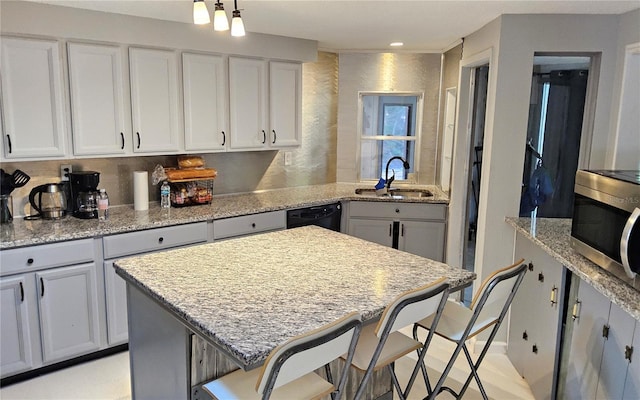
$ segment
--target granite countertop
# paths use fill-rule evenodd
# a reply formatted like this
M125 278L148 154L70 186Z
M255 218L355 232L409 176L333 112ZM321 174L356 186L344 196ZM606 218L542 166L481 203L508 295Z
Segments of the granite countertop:
M258 213L319 205L339 201L376 201L383 202L396 201L420 203L435 203L448 204L448 196L436 186L414 186L430 190L435 196L424 198L395 198L355 195L355 189L365 185L345 183L330 184L288 188L229 195L216 195L210 205L204 205L180 208L161 209L157 203L151 203L148 211L135 211L132 205L114 207L110 208L110 217L105 223L94 220L83 220L67 216L60 220L43 220L27 221L17 218L10 224L0 224L0 250L26 246L102 236L160 227L212 220Z
M506 221L524 235L538 245L554 258L614 303L630 314L634 318L640 322L640 292L630 285L597 265L573 250L570 244L571 220L567 219L537 218L532 230L532 220L528 218L507 218Z
M360 312L365 321L379 318L385 306L399 294L435 281L443 276L447 276L452 287L460 288L475 280L475 274L458 268L333 231L313 226L291 229L227 240L181 249L118 260L114 264L118 275L154 299L193 330L234 358L243 367L250 369L262 363L272 349L289 338L315 329L353 311Z

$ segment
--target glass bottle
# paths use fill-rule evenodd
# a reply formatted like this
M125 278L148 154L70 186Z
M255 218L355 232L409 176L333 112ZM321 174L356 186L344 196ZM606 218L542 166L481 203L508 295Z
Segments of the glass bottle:
M99 220L103 221L108 219L109 213L108 209L109 207L109 200L108 195L105 188L100 190L97 202L98 204L98 216Z

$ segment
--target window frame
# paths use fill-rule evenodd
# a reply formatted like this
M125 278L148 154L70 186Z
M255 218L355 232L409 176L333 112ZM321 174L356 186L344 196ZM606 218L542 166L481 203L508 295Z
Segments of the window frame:
M360 183L378 182L378 178L371 179L362 177L362 153L361 155L363 141L368 141L403 140L407 142L414 142L413 156L413 160L407 160L411 166L410 172L416 175L419 173L420 153L420 145L422 133L422 122L424 106L424 92L404 91L359 91L358 96L357 127L356 166L357 170L357 181ZM414 136L386 136L382 135L366 136L363 133L364 103L363 98L366 96L373 96L389 98L398 97L416 97L414 113L415 125L411 129ZM398 105L398 103L392 100L383 102L386 105ZM384 119L379 114L378 118L380 122ZM406 183L415 183L408 179ZM405 103L399 104L404 106Z

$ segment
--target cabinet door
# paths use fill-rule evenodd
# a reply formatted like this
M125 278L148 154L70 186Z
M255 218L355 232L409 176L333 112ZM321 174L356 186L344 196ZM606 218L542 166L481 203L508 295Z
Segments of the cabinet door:
M4 131L4 156L9 159L28 158L60 157L65 155L66 149L65 145L66 131L62 73L58 42L50 41L1 37L1 67L2 99Z
M400 228L399 249L407 252L438 261L443 261L445 234L446 227L445 223L439 222L409 221L400 221Z
M626 400L640 399L640 322L636 322L633 339L631 346L632 352L630 356L629 365L626 376L623 396L622 398Z
M180 146L179 139L179 125L176 54L172 51L137 48L129 48L132 112L134 152L155 152L178 151Z
M349 219L348 234L356 237L390 247L393 243L393 221L363 219Z
M183 53L183 75L185 130L185 150L206 151L204 150L217 151L224 150L226 145L228 131L227 122L228 109L227 92L227 76L225 60L222 56Z
M37 335L38 331L37 325L31 323L27 302L28 297L26 291L27 284L24 274L20 276L0 279L0 343L1 347L0 358L0 365L3 377L31 369L34 365L32 354L31 335Z
M536 314L532 312L532 300L538 296L538 291L536 287L537 280L535 276L539 267L533 264L532 260L525 258L525 262L529 264L529 268L522 281L517 294L513 300L510 310L509 323L509 329L507 355L514 367L523 378L525 378L528 358L530 358L532 347L530 339L535 323L533 320ZM516 244L515 258L524 257Z
M229 57L229 66L230 118L230 148L236 150L253 150L266 149L268 137L267 129L267 79L266 75L267 69L264 60Z
M111 346L127 342L128 338L127 303L126 290L126 282L116 274L113 265L113 261L109 261L104 263L106 301L108 344Z
M39 309L44 362L48 363L65 359L100 349L98 296L95 264L83 264L78 266L64 267L35 273L39 294Z
M71 101L71 107L73 142L74 154L81 155L119 154L125 153L125 132L130 132L125 127L124 87L121 48L114 46L94 45L75 43L68 43L69 78Z
M559 344L560 312L562 301L561 291L563 278L563 266L530 240L519 234L516 236L515 259L524 258L529 268L511 306L510 318L508 355L515 368L528 383L536 399L544 399L553 398L556 366L556 356Z
M573 321L571 342L567 367L564 398L578 400L595 398L603 352L604 342L602 335L603 326L607 325L610 308L610 302L590 285L586 283L580 282L576 304L576 310L579 316Z
M302 65L297 63L275 62L270 62L269 109L271 131L270 132L270 146L273 148L299 146L302 127L301 119L302 99Z
M635 320L626 312L612 302L610 310L608 324L608 333L605 337L598 384L596 395L596 399L622 399L625 388L625 380L628 376L629 361L625 357L625 351L627 346L631 346L635 327Z

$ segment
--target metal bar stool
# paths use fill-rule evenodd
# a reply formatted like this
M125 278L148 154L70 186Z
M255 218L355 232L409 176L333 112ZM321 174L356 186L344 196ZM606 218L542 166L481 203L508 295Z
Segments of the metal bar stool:
M339 400L346 381L348 366L343 369L337 386L312 372L324 366L330 381L332 380L328 363L346 354L347 366L351 361L362 326L361 316L354 312L332 323L300 336L294 337L273 350L261 368L245 372L239 369L203 385L203 389L215 399L224 400L283 399L316 399L331 394L333 400Z
M470 383L472 378L475 378L483 398L487 400L488 397L477 372L504 318L526 272L526 266L521 259L512 265L496 271L484 281L474 297L470 308L453 301L448 301L440 319L435 329L436 334L452 342L458 343L450 359L433 391L429 390L429 398L433 398L444 390L452 394L458 399L462 398ZM463 351L471 369L471 372L459 393L448 387L444 386L444 382L460 352ZM474 362L465 343L469 339L492 327L490 334L476 361ZM417 333L419 328L428 329L430 335L433 331L432 325L433 317L428 317L416 323L413 330L413 336L417 340ZM429 389L428 377L424 368L422 374Z
M397 331L402 328L413 324L429 315L434 315L432 327L436 325L441 312L444 308L449 291L449 285L444 277L436 282L402 294L392 301L386 308L377 325L371 324L364 327L359 338L351 365L358 370L366 372L355 395L356 400L363 398L367 383L374 371L386 366L390 371L394 388L401 399L406 399L413 384L423 360L432 337L430 333L424 343L413 339ZM419 350L419 356L409 381L404 391L401 388L392 365L397 359L410 353L415 350Z

